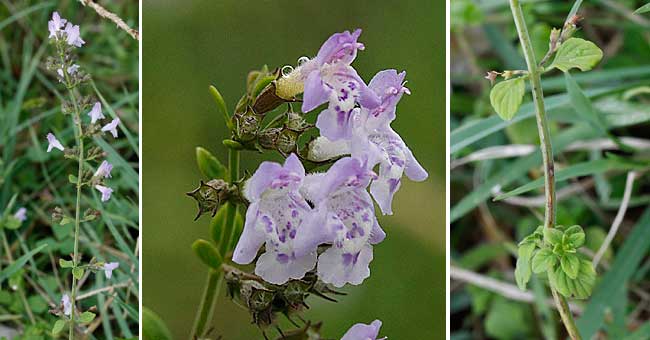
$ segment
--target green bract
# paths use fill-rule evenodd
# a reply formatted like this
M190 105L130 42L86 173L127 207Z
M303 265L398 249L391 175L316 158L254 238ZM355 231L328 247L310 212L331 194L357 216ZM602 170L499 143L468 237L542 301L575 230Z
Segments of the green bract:
M207 150L201 147L196 147L196 156L197 162L199 169L203 175L209 179L225 179L227 176L227 170L225 166L214 156Z
M548 228L538 227L536 231L522 240L519 245L515 276L519 288L524 291L532 273L540 274L548 271L549 280L552 287L565 296L581 299L587 298L591 293L595 280L596 274L589 260L584 258L576 252L585 242L585 234L580 226L576 225L570 227L558 226L554 228Z
M578 68L582 71L587 71L591 69L602 59L603 53L594 43L580 38L570 38L563 43L558 50L553 62L548 68L557 68L564 72L568 72L571 68Z
M500 82L493 87L490 93L490 101L492 106L500 117L505 120L509 120L512 119L518 110L522 102L525 90L524 77L515 78Z
M192 244L192 248L201 261L208 266L214 269L219 269L222 263L222 259L217 250L212 244L207 241L199 239Z

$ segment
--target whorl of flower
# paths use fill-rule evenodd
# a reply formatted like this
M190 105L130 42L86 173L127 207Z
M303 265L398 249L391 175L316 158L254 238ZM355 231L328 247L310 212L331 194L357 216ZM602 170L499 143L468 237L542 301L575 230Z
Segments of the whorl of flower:
M113 165L112 165L105 160L104 159L96 171L93 176L96 177L100 178L102 177L107 178L111 178L111 172L113 168Z
M296 242L299 246L297 254L315 251L319 244L332 244L318 259L317 272L320 279L337 287L341 287L347 283L358 285L370 275L369 263L373 260L372 245L383 241L385 234L377 222L372 200L366 190L369 182L377 176L358 159L347 157L339 160L324 174L316 174L307 176L301 192L316 206L305 224Z
M14 213L13 217L22 222L24 222L26 219L27 218L26 213L27 212L26 208L22 207L21 207Z
M52 133L48 133L46 137L48 142L47 152L49 153L54 148L61 150L59 151L64 151L64 147L63 146L60 142Z
M244 192L245 197L251 202L246 213L246 218L244 228L233 255L233 261L240 264L247 264L253 261L261 245L265 243L266 252L260 256L256 264L255 273L270 283L282 284L291 279L299 279L315 266L316 252L307 252L299 256L294 253L295 239L300 232L303 221L310 212L310 207L298 191L306 172L295 154L291 154L283 165L273 162L263 162L247 183Z
M72 305L70 298L67 294L64 294L61 299L61 303L63 306L64 315L69 316L71 315Z
M102 112L101 107L101 103L96 101L91 110L91 111L88 112L88 116L92 117L91 118L91 124L94 124L97 120L102 119L106 118L105 117Z
M106 278L109 279L112 277L112 271L119 267L119 263L117 262L112 262L108 263L103 264L103 268L105 275Z
M114 190L110 188L105 186L99 185L95 185L96 190L98 190L101 194L101 201L104 202L108 201L110 198L113 191Z
M356 324L349 329L340 340L384 340L388 337L378 338L379 330L382 324L381 320L376 320L368 325L360 323Z
M120 119L119 118L115 118L109 123L102 127L101 130L103 132L109 131L113 136L115 138L117 138L118 134L117 129L118 124L120 123Z

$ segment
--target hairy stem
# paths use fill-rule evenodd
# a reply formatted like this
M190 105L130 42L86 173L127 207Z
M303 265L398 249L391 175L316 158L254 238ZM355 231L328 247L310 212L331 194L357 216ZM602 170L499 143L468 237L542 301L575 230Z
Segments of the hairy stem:
M210 269L199 307L197 311L195 322L190 336L190 340L203 336L208 321L212 318L224 279L224 274L222 270L217 270ZM235 223L235 218L237 210L237 205L228 203L224 225L225 230L231 229L229 235L223 234L229 238L220 241L226 245L222 252L221 256L224 260L231 245L236 232ZM230 149L229 152L229 181L231 184L239 179L239 151Z
M511 10L525 58L529 74L532 91L533 99L536 111L536 118L544 169L544 177L546 204L545 205L545 219L544 224L545 228L553 228L555 224L556 198L555 189L554 164L549 125L545 110L543 93L541 83L541 72L536 60L524 18L522 8L519 0L509 0ZM551 287L551 291L563 322L571 339L576 340L581 339L566 300L563 296L559 294Z

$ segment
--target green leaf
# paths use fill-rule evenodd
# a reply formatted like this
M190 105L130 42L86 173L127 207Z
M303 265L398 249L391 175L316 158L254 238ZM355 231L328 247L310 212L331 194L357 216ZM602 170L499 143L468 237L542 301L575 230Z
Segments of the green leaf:
M531 258L536 247L537 246L533 243L522 244L518 249L518 256L516 264L515 275L515 279L519 288L522 290L526 289L527 282L530 280L531 274Z
M572 279L576 279L580 268L580 261L577 255L568 253L562 256L560 260L561 267L564 272Z
M640 14L650 12L650 3L649 3L642 6L636 10L635 11L634 13L636 14Z
M606 159L600 159L578 163L562 169L556 172L556 182L564 181L573 178L614 171L614 170L623 171L642 169L648 168L650 164L644 164L628 161L624 159L611 157ZM544 178L539 178L513 190L496 196L493 200L497 201L522 194L544 186Z
M504 121L500 117L494 116L478 120L472 120L453 130L450 135L450 154L455 155L466 147L470 146L486 137L498 132L510 125L523 120L535 118L535 108L532 102L527 102L521 106L521 108L517 115L510 121ZM568 94L552 95L545 98L545 105L547 112L563 107L570 103ZM630 87L616 86L591 89L584 92L590 98L591 98L618 91ZM646 69L642 70L630 70L637 73L643 72L644 75L650 74L650 66ZM564 89L566 84L563 76L559 82L558 89ZM610 81L616 77L607 73ZM602 74L602 71L595 71L594 73ZM627 77L635 77L634 73ZM589 73L584 75L591 75Z
M222 142L223 145L230 149L236 150L240 150L244 149L244 146L240 143L234 140L228 139L224 139Z
M80 267L76 267L72 269L72 274L77 280L81 279L84 273L84 269Z
M523 100L525 89L525 84L523 76L516 78L500 82L493 87L490 93L490 101L493 108L502 119L508 121L512 119L519 109Z
M209 91L223 116L225 122L228 128L230 129L232 128L232 124L228 111L226 104L222 96L215 86L210 85L212 86L209 87Z
M62 331L66 324L66 321L64 320L58 319L54 324L52 329L52 333L55 335L59 334Z
M6 279L13 275L14 273L23 268L23 267L27 262L30 259L37 253L44 249L48 244L43 244L38 247L30 251L14 261L12 264L0 271L0 284Z
M582 71L586 71L591 69L602 59L603 53L594 43L580 38L571 38L562 43L562 44L556 53L555 59L549 68L557 68L564 72L568 72L571 68L578 68Z
M71 174L68 177L69 182L73 184L77 184L77 177Z
M555 228L544 228L543 232L544 234L544 240L549 243L553 245L559 244L562 242L563 232Z
M21 225L21 221L13 216L10 215L6 217L4 225L4 228L11 230L13 230L18 229Z
M82 323L89 323L95 319L96 315L97 314L87 311L85 312L84 312L80 315L79 320Z
M532 260L532 271L537 274L544 272L554 267L557 262L557 258L555 254L548 248L544 248L536 253Z
M566 237L571 245L576 249L581 247L585 242L585 234L582 228L578 225L575 225L570 227L564 232Z
M619 249L614 260L611 264L609 270L604 274L590 300L583 310L582 316L576 323L581 335L586 339L592 338L599 330L605 322L605 315L604 311L612 308L616 303L617 290L627 290L627 283L635 273L641 262L646 256L650 247L650 208L647 208L639 219L633 229L627 236L624 243Z
M196 158L199 169L204 176L210 179L225 179L227 176L227 170L225 166L214 156L207 150L201 147L196 147Z
M142 334L144 340L172 340L173 338L171 333L166 325L162 319L156 314L148 308L143 306L141 316L142 314Z
M530 339L535 337L532 335L534 322L529 311L529 307L523 304L511 301L499 296L494 298L494 300L485 318L485 330L489 338L502 339Z
M199 239L192 244L192 248L195 253L203 263L212 268L216 270L219 269L222 263L222 260L216 248L212 244L207 241Z
M76 222L75 221L73 218L64 215L61 219L59 225L63 226L72 223Z
M61 268L70 268L74 267L74 265L73 261L63 260L65 259L59 259L59 264Z
M569 277L561 266L557 266L554 270L549 270L549 280L552 287L565 297L572 297L578 299L585 299L590 296L596 279L596 274L589 260L579 260L579 268L575 280Z

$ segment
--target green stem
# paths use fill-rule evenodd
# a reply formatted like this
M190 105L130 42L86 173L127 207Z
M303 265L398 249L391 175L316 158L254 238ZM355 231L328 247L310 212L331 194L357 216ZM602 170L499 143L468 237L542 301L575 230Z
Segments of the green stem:
M83 131L78 103L75 95L73 91L73 87L69 77L63 50L59 47L59 53L63 67L62 71L64 75L65 81L69 96L74 108L73 123L75 126L75 137L78 150L78 165L76 189L75 219L74 232L73 263L73 267L77 267L79 263L79 248L80 212L82 183L84 156L84 150ZM77 279L73 274L71 289L71 309L69 333L69 340L73 340L74 336L76 307Z
M549 125L545 110L543 93L541 83L541 71L536 60L524 18L522 8L519 0L509 0L511 10L525 58L530 77L533 99L536 111L536 117L537 123L544 169L544 179L546 200L545 219L544 224L545 228L553 228L555 225L556 198L555 187L554 164ZM581 339L566 300L563 296L559 294L551 287L551 290L562 320L572 340L577 340Z
M214 311L224 279L224 274L222 270L216 270L210 269L199 307L197 311L195 322L190 336L190 340L200 338L204 333L207 322L212 318ZM230 233L228 239L222 240L222 243L227 241L226 246L221 254L224 259L229 250L227 245L231 244L236 231L235 224L235 218L237 210L237 205L229 203L227 207L226 216L224 223L224 228L230 228ZM231 184L239 179L239 151L230 149L229 152L229 181Z

